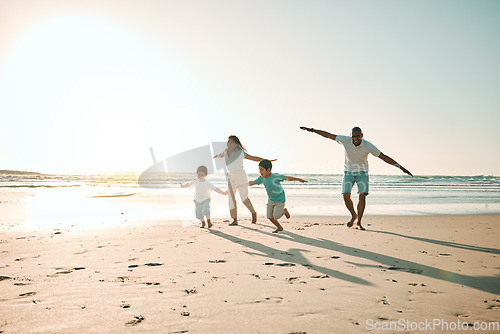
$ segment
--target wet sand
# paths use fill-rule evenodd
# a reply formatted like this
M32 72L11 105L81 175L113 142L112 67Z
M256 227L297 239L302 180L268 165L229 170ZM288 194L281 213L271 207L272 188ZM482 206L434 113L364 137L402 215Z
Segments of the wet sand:
M317 217L282 219L285 232L273 235L273 226L261 216L255 225L243 219L237 227L228 226L228 222L216 221L211 231L197 226L177 227L148 224L92 230L0 231L0 333L78 333L85 332L118 333L137 332L189 333L364 333L370 324L386 325L391 321L419 322L440 319L447 322L475 323L500 321L500 215L453 216L365 217L366 231L345 228L346 218Z

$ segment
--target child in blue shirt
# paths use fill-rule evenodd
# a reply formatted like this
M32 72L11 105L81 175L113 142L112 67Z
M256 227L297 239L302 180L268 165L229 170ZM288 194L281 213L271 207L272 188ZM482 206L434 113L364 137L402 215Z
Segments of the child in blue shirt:
M260 176L253 181L248 182L250 186L257 184L264 184L268 196L267 211L267 218L278 228L272 233L277 233L284 230L278 220L284 215L288 218L291 216L285 206L285 193L281 185L281 181L298 181L302 183L309 182L302 179L275 173L271 173L272 165L271 161L267 160L262 160L259 164L259 170Z

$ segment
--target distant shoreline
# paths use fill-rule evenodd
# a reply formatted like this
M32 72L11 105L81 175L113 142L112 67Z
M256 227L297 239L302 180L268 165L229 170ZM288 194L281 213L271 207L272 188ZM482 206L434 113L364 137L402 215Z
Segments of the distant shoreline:
M136 175L138 176L144 172L137 171L113 171L91 172L62 172L58 173L46 172L38 172L23 170L10 170L0 170L0 175L29 175L52 176L58 175L65 176L81 176L104 175ZM414 178L427 178L432 177L436 178L473 177L496 177L500 178L500 175L485 174L465 175L430 174L423 174L421 175L414 175ZM318 173L296 172L288 172L279 170L279 174L296 175L327 176L342 176L344 173ZM397 172L392 174L384 174L370 173L370 176L390 176L412 178L408 176ZM194 172L179 173L179 172L168 172L165 174L174 176L189 175L194 175ZM156 175L165 173L161 172L151 172L146 174ZM224 172L216 172L209 175L224 175ZM258 175L258 173L253 172L249 172L248 175Z

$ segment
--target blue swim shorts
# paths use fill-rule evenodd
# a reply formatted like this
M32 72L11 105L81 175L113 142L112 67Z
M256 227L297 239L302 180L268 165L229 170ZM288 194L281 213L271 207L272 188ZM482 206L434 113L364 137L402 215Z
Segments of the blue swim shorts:
M369 193L369 177L368 172L361 171L359 172L353 172L345 171L342 184L342 193L351 193L354 184L357 184L358 193L365 193L367 196Z
M209 198L198 203L196 200L194 200L195 204L195 214L197 219L202 220L203 220L205 216L210 218L210 198Z

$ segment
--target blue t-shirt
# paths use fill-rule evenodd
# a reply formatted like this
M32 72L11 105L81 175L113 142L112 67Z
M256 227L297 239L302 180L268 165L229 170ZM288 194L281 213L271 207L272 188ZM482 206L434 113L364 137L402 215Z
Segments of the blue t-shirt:
M271 173L271 175L267 178L260 176L256 180L252 181L256 184L264 184L268 197L269 201L276 202L280 203L285 202L285 193L280 183L285 180L286 176L279 174L275 173Z

